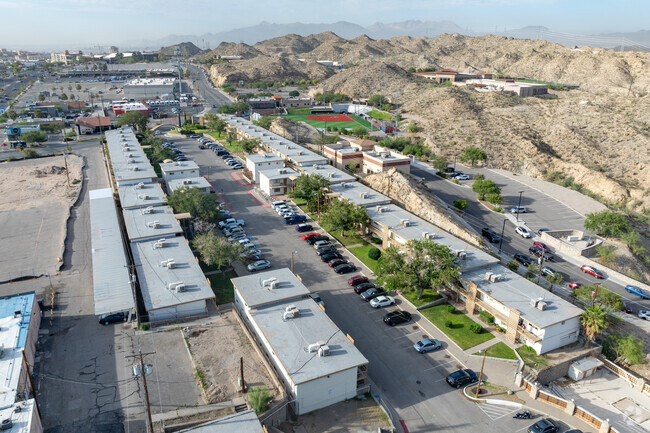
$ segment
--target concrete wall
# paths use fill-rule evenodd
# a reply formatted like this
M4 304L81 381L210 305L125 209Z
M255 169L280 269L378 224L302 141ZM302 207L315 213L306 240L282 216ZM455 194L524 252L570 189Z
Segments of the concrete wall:
M574 318L560 323L555 324L544 329L544 334L540 349L538 353L542 354L567 345L577 341L580 329L580 320L579 316Z
M294 389L294 393L297 401L296 408L299 416L300 415L355 397L357 393L357 369L353 368L298 385Z
M537 374L536 380L543 385L550 383L560 378L568 375L569 368L572 363L587 356L598 356L603 348L599 346L592 348L587 348L583 351L576 351L574 356L568 356L566 360L556 365L540 370Z
M561 231L542 232L541 239L555 250L565 254L577 257L594 257L596 254L596 248L603 243L600 239L594 238L596 241L592 246L585 248L580 248L562 239L571 236L577 236L581 239L585 238L584 232L577 230L563 230Z
M192 317L203 316L207 315L207 308L205 300L192 302L162 309L152 310L148 312L150 322L155 322L173 320Z

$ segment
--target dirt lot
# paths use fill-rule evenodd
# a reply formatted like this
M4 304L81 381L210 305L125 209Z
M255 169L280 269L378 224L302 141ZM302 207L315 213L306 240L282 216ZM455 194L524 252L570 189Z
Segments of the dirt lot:
M240 358L244 358L244 373L245 381L249 389L255 386L260 386L268 389L271 396L276 399L279 394L261 359L253 347L246 334L232 312L224 312L209 325L192 327L185 332L192 356L198 372L199 380L203 377L204 386L209 402L214 403L232 399L240 395L237 383L240 372Z

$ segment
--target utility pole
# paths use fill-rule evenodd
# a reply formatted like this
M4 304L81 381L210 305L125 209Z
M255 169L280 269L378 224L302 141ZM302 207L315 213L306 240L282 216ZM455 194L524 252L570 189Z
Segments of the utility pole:
M64 152L63 158L64 156L65 172L66 170L67 184L69 188L71 186L70 183L69 175L67 161L68 154Z
M40 408L38 403L32 376L31 373L30 368L28 364L24 350L21 351L26 373L30 387L32 396L34 400L35 404L39 417L42 417L41 413Z
M134 376L142 376L144 393L145 395L145 404L147 419L147 430L149 433L153 433L153 426L147 384L146 377L147 373L147 369L144 367L149 367L149 371L151 369L151 365L144 365L144 356L156 354L154 352L142 353L141 351L137 354L131 355L127 355L126 358L132 358L136 359L140 363L133 366Z
M485 349L480 351L483 355L483 358L480 372L479 379L477 385L475 397L478 398L480 392L480 388L482 379L482 377L484 366L486 354L486 350Z
M545 251L546 250L542 249L542 255L541 255L539 264L538 275L536 284L540 284L539 283L541 276L541 272L542 266L544 262L544 257Z
M503 241L503 237L506 223L507 219L505 218L504 218L501 235L500 240L498 253L500 254L501 252L502 245Z
M240 357L240 367L241 387L241 392L244 393L246 392L245 389L244 370L243 357Z
M520 207L521 203L522 195L524 191L519 191L519 198L516 215L516 219L517 223L519 221L518 219L520 211Z
M594 292L592 296L591 308L595 307L594 306L595 300L596 299L599 286L600 283L596 283L595 286L596 286Z

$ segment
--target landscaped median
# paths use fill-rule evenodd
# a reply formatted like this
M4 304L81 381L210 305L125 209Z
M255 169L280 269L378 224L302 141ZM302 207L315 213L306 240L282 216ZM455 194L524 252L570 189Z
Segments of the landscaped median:
M486 356L496 358L512 360L518 360L517 356L514 350L502 342L500 342L486 349ZM479 352L477 352L472 355L483 355Z
M466 315L457 310L448 304L443 304L418 311L463 350L471 348L490 340L495 337L483 328L478 334L471 330L472 325L476 325L481 326Z

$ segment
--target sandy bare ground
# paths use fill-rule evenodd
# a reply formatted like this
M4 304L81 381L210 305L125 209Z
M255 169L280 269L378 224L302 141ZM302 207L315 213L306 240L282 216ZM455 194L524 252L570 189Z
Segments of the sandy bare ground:
M275 398L278 394L271 379L262 361L235 317L233 312L222 313L210 326L202 326L192 327L189 331L185 331L192 356L197 368L204 372L205 389L209 402L214 403L232 399L241 395L237 384L240 373L240 358L243 357L245 381L249 389L256 386L260 386L269 390L269 395Z

